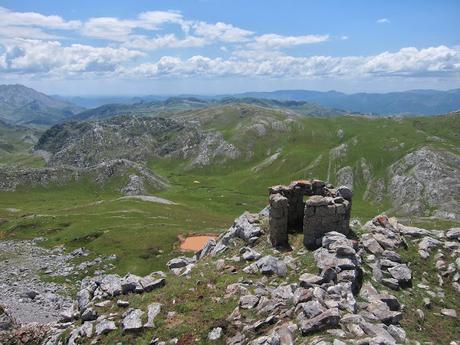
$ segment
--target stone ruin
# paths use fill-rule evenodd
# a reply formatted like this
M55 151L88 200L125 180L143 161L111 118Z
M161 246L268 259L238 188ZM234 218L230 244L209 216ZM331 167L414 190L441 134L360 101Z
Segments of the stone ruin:
M288 233L303 232L304 236L304 245L308 248L315 248L321 244L321 239L326 232L336 231L347 236L350 232L349 225L352 201L352 191L347 187L343 186L335 189L332 185L328 185L324 182L319 180L300 180L292 182L289 186L281 185L269 187L269 236L272 245L277 248L289 248Z

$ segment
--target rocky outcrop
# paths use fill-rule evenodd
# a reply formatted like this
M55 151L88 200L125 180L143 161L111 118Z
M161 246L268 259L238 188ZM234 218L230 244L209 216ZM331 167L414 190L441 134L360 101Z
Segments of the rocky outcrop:
M432 216L445 219L460 220L459 202L460 188L460 156L451 152L436 149L429 147L424 147L408 154L394 164L390 166L389 171L390 183L388 187L390 191L397 191L397 193L391 193L391 200L393 208L399 213L422 216ZM433 214L429 211L434 209Z
M64 165L85 168L116 159L127 159L139 163L144 163L155 157L171 157L190 160L190 167L206 166L214 162L218 159L235 159L240 156L238 149L232 144L227 142L220 132L203 131L199 123L190 121L179 121L157 117L120 116L111 119L92 122L69 122L53 126L43 134L36 145L36 149L52 153L48 163L51 167Z
M128 185L121 190L128 195L135 195L134 193L146 192L143 188L145 183L155 189L165 189L168 185L166 180L142 165L129 160L120 159L112 161L105 162L86 168L79 168L70 166L66 166L42 168L16 169L12 168L4 168L0 169L0 191L15 191L17 187L24 186L24 187L37 186L62 185L88 178L98 185L102 185L109 181L113 177L125 176L130 179ZM136 181L133 182L131 176L137 176ZM132 170L136 171L136 175L132 175Z

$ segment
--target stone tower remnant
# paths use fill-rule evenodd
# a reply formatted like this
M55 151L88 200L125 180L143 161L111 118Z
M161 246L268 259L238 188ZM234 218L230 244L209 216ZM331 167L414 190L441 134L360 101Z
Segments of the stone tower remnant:
M304 236L304 244L306 247L313 248L319 245L319 242L326 232L336 231L348 235L352 200L352 192L348 187L342 186L336 189L322 181L318 180L300 180L292 182L289 186L280 185L274 186L269 188L269 199L270 203L269 220L269 234L270 240L273 246L279 248L289 248L288 237L289 232L303 232Z

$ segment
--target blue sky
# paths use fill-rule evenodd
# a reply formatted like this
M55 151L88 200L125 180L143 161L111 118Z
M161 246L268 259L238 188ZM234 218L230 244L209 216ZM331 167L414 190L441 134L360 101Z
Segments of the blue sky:
M22 83L52 94L168 94L191 93L205 94L228 93L255 90L294 89L338 90L346 92L381 92L420 88L448 89L460 87L460 1L454 1L250 1L235 0L129 1L68 1L0 1L0 83Z

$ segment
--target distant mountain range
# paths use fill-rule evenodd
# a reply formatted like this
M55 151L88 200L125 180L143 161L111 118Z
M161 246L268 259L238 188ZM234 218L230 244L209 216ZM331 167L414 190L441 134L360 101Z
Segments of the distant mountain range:
M89 109L68 118L68 120L79 121L105 119L122 115L151 116L168 116L177 112L194 110L227 105L247 104L259 107L274 109L282 109L286 111L291 111L300 115L326 117L340 116L350 114L350 112L337 109L326 108L316 104L303 101L283 101L267 99L261 99L250 97L239 98L235 97L227 97L219 99L212 99L208 100L191 97L172 97L165 100L159 100L148 102L141 102L133 104L107 104L93 109Z
M365 93L347 94L335 91L326 92L303 90L282 90L270 92L249 92L232 95L204 96L183 95L174 97L156 96L130 97L75 97L49 96L22 85L0 85L0 120L16 124L31 124L50 125L69 120L79 121L109 118L120 115L155 116L184 111L223 105L243 103L267 108L282 109L302 115L315 116L337 116L351 114L397 115L435 115L460 110L460 89L446 91L426 90L416 90L381 94L373 93Z
M0 85L0 119L12 123L27 124L31 123L36 124L50 125L63 120L83 110L83 108L68 102L54 98L30 88L18 84L14 85Z
M347 94L335 91L322 92L318 91L300 90L282 90L270 92L250 92L234 95L234 97L251 97L267 99L286 100L293 100L317 103L325 107L338 108L353 112L370 113L384 115L435 115L455 111L460 109L460 89L447 90L449 91L427 90L414 90L401 92L381 93L365 93Z
M460 88L447 91L429 90L415 90L385 93L363 93L347 94L335 91L329 91L325 92L308 90L281 90L269 92L249 92L230 95L205 96L201 95L180 95L173 98L195 98L208 101L215 101L227 98L252 98L285 101L297 101L314 103L325 108L341 109L345 112L355 112L382 115L435 115L460 110ZM149 102L164 101L170 97L166 96L120 97L62 97L60 98L87 108L92 108L107 104L122 104L131 105L141 102L147 103Z

